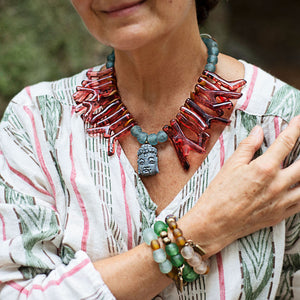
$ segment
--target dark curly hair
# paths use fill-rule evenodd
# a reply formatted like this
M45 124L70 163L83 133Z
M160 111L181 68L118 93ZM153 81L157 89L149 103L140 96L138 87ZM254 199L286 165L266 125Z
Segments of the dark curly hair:
M205 20L206 20L208 16L210 11L219 3L219 0L195 0L196 2L197 16L198 24L201 25L202 25Z

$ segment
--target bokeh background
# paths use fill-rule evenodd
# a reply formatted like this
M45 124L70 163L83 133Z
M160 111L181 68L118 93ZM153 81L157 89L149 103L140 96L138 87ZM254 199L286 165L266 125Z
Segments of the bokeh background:
M96 42L87 31L68 0L0 0L0 117L11 98L25 86L41 81L58 79L62 77L69 76L91 66L104 62L104 58L110 50ZM207 23L201 28L201 32L207 32L214 36L218 41L222 52L255 64L294 86L300 89L300 0L287 0L283 1L275 0L222 0L221 4L213 11Z

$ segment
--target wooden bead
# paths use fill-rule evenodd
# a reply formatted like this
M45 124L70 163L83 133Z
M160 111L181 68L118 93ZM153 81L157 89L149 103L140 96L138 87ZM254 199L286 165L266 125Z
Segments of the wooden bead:
M151 247L153 251L154 251L160 248L160 245L157 239L153 240L151 242Z
M179 247L183 247L185 245L186 241L186 239L182 236L181 236L176 239L176 243Z

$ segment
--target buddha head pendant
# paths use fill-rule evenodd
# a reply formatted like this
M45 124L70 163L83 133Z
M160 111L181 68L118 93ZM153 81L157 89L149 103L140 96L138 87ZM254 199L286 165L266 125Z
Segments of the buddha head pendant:
M138 151L138 158L137 163L138 161L138 174L142 176L151 176L156 174L159 172L158 168L158 164L157 149L151 145L147 143L146 144L142 144Z

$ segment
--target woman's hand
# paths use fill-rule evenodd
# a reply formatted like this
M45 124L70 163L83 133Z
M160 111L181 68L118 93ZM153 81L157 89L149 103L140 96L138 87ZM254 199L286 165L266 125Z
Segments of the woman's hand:
M293 148L300 134L300 116L294 118L286 128L264 154L252 161L254 154L262 144L263 138L263 131L259 126L255 127L247 138L242 141L236 151L228 160L192 210L185 215L180 221L181 225L195 241L198 241L206 249L209 256L215 254L227 245L239 238L247 235L265 227L272 226L300 211L300 186L296 186L300 180L300 160L282 170L281 166L283 161Z

